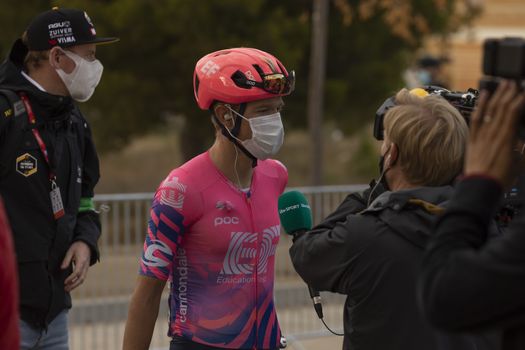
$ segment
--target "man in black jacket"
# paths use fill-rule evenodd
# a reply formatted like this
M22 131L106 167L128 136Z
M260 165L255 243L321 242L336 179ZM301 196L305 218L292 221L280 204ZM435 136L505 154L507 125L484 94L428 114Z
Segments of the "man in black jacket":
M95 57L96 43L111 42L116 38L97 38L92 22L85 11L55 8L39 15L33 20L22 37L15 42L9 56L0 67L0 193L4 199L14 238L20 283L21 349L68 349L67 311L71 306L70 291L83 283L90 265L98 260L97 242L100 235L100 221L93 205L94 188L99 178L99 165L89 126L73 101L85 101L90 98L102 74L102 66Z
M312 230L295 238L290 254L295 268L304 280L315 289L332 291L348 295L344 312L344 349L363 350L385 350L482 349L491 348L488 340L470 337L448 337L436 332L424 320L418 309L416 294L416 282L424 249L436 217L443 211L442 205L451 197L453 190L450 185L461 170L467 135L467 127L464 119L448 102L438 96L419 97L402 90L395 97L396 106L387 111L384 122L384 140L381 150L381 182L389 190L381 194L368 205L363 205L363 200L348 200L337 211ZM361 212L348 215L348 211L361 209ZM374 195L374 191L368 191L368 195Z
M525 219L522 212L510 225L501 238L487 242L487 234L490 218L494 216L503 191L511 185L523 162L523 141L517 142L517 128L523 128L522 119L525 94L519 92L514 82L502 82L490 101L485 91L481 96L478 107L473 114L465 164L464 178L459 184L446 212L437 223L436 232L424 261L419 290L423 308L433 324L445 330L468 331L487 329L503 331L502 349L509 350L525 349Z

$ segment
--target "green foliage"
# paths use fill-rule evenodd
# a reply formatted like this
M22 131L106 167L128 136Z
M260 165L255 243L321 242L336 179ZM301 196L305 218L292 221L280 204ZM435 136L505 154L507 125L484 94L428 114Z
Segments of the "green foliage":
M186 0L157 1L143 0L123 0L109 2L92 2L85 4L101 35L116 33L122 40L114 46L100 47L99 54L106 68L103 80L93 100L87 104L98 140L99 147L106 149L117 147L126 143L133 135L145 132L164 122L165 116L182 114L186 119L185 128L181 138L181 149L189 157L209 146L213 137L213 129L209 121L209 113L198 109L194 101L192 85L193 69L197 60L207 53L227 47L252 46L271 52L279 52L279 57L291 67L302 58L303 49L301 45L308 40L307 25L297 26L299 18L282 6L272 6L268 1L258 0L247 1L229 0L218 0L197 2ZM85 1L75 1L80 8Z
M54 5L83 8L88 12L101 36L114 35L122 38L118 44L99 47L97 54L105 67L103 79L93 98L81 107L92 123L99 150L108 150L123 147L133 136L145 133L164 123L169 116L182 115L186 121L181 136L181 148L187 158L209 146L213 137L208 112L199 110L194 101L192 86L193 69L196 61L209 52L227 47L253 46L276 54L288 68L295 68L298 77L296 93L286 100L285 121L288 127L306 127L306 100L309 65L311 1L297 0L278 1L272 0L73 0L67 1L6 0L1 13L2 33L0 40L0 51L5 55L13 40L19 36L34 15ZM400 74L425 35L449 32L455 1L447 0L445 8L437 8L436 1L419 0L403 1L412 4L408 18L420 16L426 20L427 32L409 22L407 26L411 38L399 36L398 23L388 23L389 10L376 6L368 17L357 15L362 1L345 1L354 15L349 23L337 1L333 0L330 11L325 114L346 131L358 130L372 119L374 110L384 98L398 90L401 85Z
M359 138L359 144L354 157L351 161L351 168L348 173L352 173L358 181L356 182L368 182L372 178L378 176L378 168L379 157L377 149L374 144L375 140L369 135L361 135Z
M447 0L443 8L438 8L437 1L423 0L401 1L382 1L383 8L378 1L366 0L348 0L348 5L353 14L351 23L346 22L349 13L331 8L327 57L326 107L326 118L337 120L340 127L349 134L362 129L363 125L373 120L375 111L385 98L394 94L403 86L401 74L413 57L416 49L421 46L424 37L431 34L448 33L455 10L455 1ZM401 3L411 6L398 22L389 22L393 9L397 9ZM372 4L368 15L359 14L365 2ZM407 19L420 17L425 24L420 28ZM404 25L410 30L404 36Z

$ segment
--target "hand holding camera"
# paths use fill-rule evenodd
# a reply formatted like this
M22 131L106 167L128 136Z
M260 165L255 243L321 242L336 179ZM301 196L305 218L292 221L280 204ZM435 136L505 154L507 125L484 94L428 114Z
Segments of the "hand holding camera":
M471 119L470 134L467 149L464 174L467 176L477 174L485 175L493 178L506 188L511 184L517 174L520 161L518 152L513 152L518 142L516 130L525 100L525 93L519 91L518 85L514 81L503 80L491 97L487 91L482 91L477 108L473 113Z

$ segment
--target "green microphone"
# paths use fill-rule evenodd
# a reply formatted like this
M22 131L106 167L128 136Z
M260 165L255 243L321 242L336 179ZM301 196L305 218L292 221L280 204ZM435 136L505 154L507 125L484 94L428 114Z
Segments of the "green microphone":
M290 191L281 195L278 200L278 208L281 224L287 234L295 236L304 233L312 228L312 218L310 206L305 196L301 193L297 191ZM323 319L323 313L321 299L319 292L308 285L309 294L313 302L314 309L321 320Z
M304 195L297 191L290 191L281 195L278 200L278 208L281 224L288 235L295 235L299 233L304 233L312 228L312 218L310 205Z

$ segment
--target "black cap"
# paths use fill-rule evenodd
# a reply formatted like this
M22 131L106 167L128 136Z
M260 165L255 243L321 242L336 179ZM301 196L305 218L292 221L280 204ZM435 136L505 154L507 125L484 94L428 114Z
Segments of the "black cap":
M53 8L54 9L39 14L30 24L27 30L27 45L29 50L40 51L48 50L55 46L66 47L91 43L95 44L104 43L111 43L120 40L115 37L97 37L93 23L85 11L75 9Z
M417 62L419 67L423 68L438 67L445 63L449 63L449 59L446 57L437 57L429 55L426 55L420 58L419 58Z

